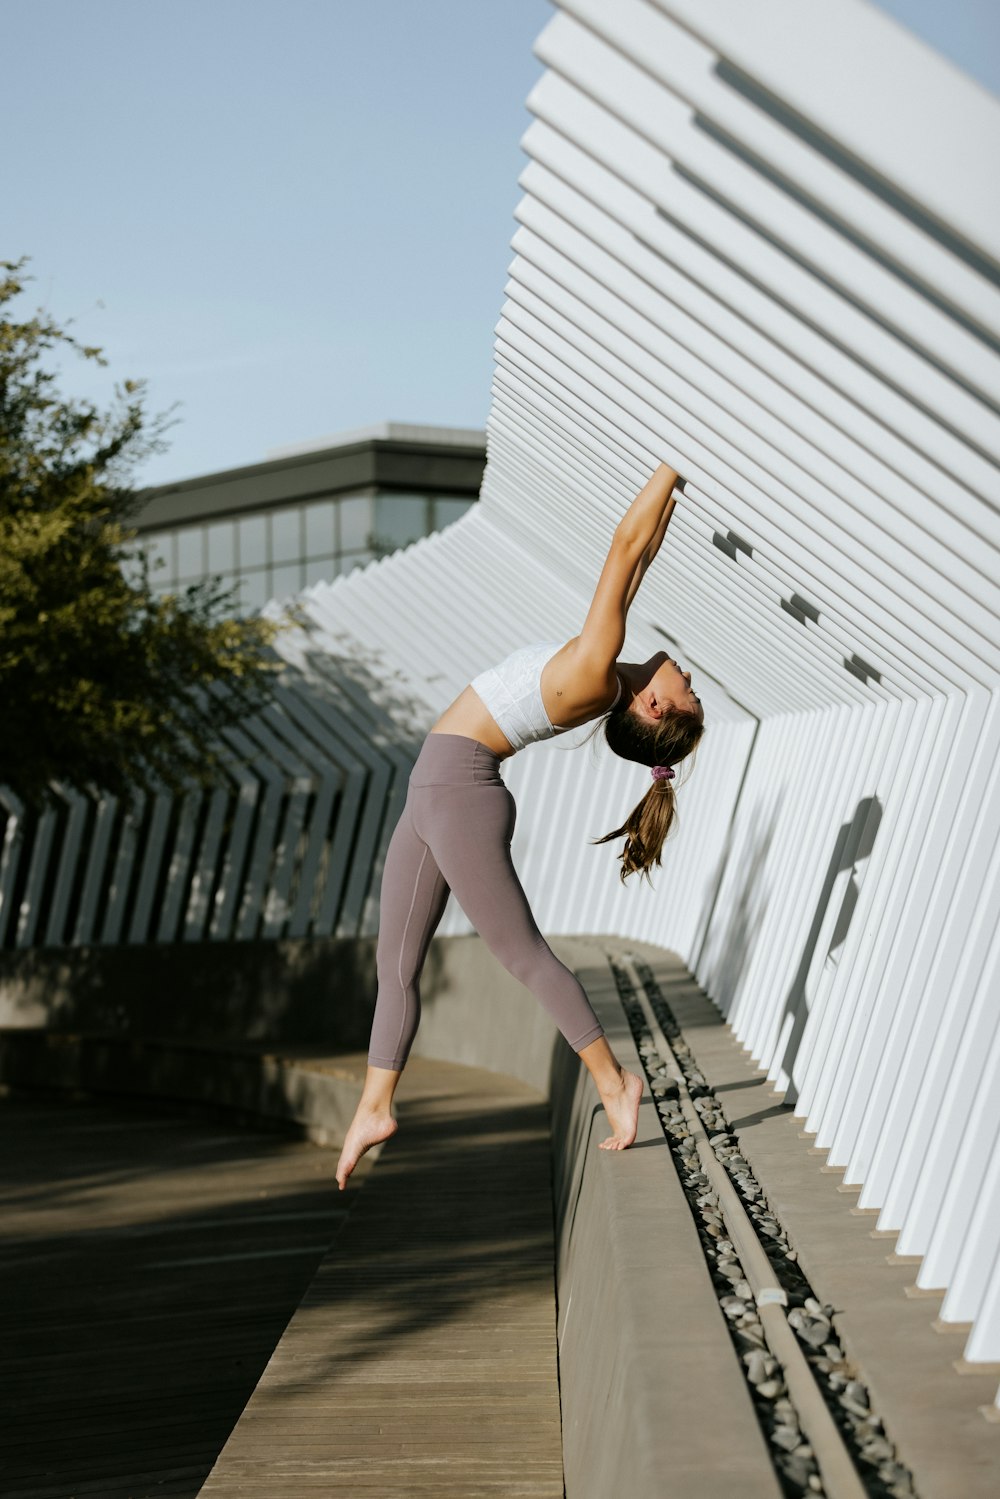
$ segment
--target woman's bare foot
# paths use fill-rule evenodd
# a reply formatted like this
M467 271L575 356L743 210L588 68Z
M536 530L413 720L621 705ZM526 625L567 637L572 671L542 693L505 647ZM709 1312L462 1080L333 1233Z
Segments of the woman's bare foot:
M391 1137L398 1128L398 1122L388 1113L370 1112L359 1109L348 1131L337 1166L336 1177L341 1191L345 1189L346 1182L361 1156L374 1145Z
M643 1090L642 1078L622 1068L620 1086L612 1092L600 1091L601 1100L613 1131L612 1136L599 1143L599 1148L607 1150L623 1150L634 1142L637 1131L639 1105Z

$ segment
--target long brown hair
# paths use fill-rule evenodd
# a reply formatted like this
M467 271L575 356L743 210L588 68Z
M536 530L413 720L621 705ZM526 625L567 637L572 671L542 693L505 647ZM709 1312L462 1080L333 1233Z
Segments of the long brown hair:
M656 765L673 766L693 752L704 733L704 724L699 713L670 706L655 723L641 719L631 711L631 695L623 693L622 700L604 719L605 739L612 751L621 757L649 767ZM645 794L621 827L591 842L600 844L624 835L627 840L619 856L621 860L620 879L624 883L629 875L638 871L648 879L652 866L661 864L661 850L676 816L676 800L673 779L654 779Z

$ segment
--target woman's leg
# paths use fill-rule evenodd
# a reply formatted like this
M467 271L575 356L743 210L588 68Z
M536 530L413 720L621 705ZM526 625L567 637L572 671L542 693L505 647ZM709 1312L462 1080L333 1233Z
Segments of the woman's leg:
M372 1067L400 1072L405 1066L420 1019L419 978L430 941L444 913L449 888L430 848L419 836L414 825L412 792L389 843L381 883L379 929L376 952L377 996L367 1060Z
M582 985L573 972L556 957L538 927L511 858L510 845L517 813L513 797L503 783L479 783L421 805L421 830L432 843L438 866L466 915L499 961L534 994L591 1073L614 1132L602 1148L623 1149L635 1139L642 1080L620 1067Z
M441 921L449 891L433 856L413 826L411 804L408 800L388 846L381 884L379 933L376 952L377 996L368 1055L368 1067L362 1096L346 1137L336 1174L341 1191L360 1156L371 1146L388 1138L398 1128L390 1109L393 1096L409 1053L420 1019L419 977L431 937Z
M510 846L516 818L515 802L509 790L500 783L479 783L435 799L430 808L432 823L426 802L421 808L420 831L432 842L439 867L467 917L502 965L531 991L551 1016L570 1046L578 1052L605 1033L577 976L556 957L537 925L511 858Z

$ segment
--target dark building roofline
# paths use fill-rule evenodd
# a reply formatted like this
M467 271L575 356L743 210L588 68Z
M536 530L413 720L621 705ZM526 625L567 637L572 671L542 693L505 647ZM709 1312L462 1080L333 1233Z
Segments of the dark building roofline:
M131 522L139 532L349 492L378 489L478 496L486 457L486 432L388 423L348 435L328 446L290 450L258 463L141 490L140 505Z

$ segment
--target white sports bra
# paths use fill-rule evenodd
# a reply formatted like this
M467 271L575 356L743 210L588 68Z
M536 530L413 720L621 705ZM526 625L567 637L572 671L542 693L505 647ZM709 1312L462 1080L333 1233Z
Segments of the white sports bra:
M478 674L470 684L480 698L515 751L530 743L545 739L574 726L553 726L543 704L540 682L543 668L565 642L560 640L535 643L515 650L497 665ZM615 705L621 696L621 681L619 677Z

